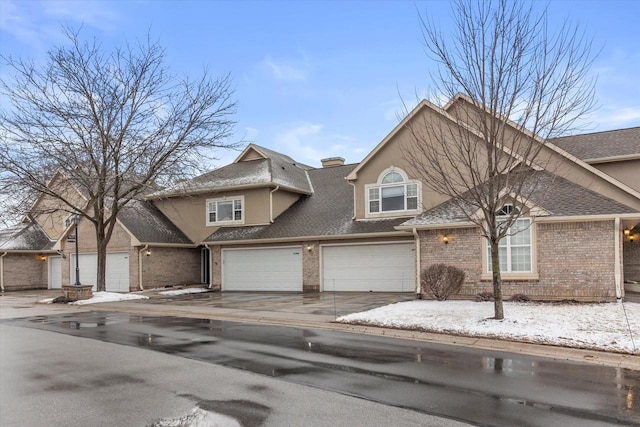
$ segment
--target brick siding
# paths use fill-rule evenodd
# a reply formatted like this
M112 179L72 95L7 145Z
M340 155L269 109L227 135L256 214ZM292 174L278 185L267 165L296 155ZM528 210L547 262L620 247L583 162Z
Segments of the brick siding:
M48 274L47 261L42 259L42 255L34 254L25 254L9 253L3 257L3 278L5 291L20 290L43 289L47 289L48 285Z
M142 271L143 285L145 289L164 287L169 285L192 284L196 284L201 282L201 252L199 248L194 249L188 248L172 248L150 247L150 256L146 256L144 251L142 257Z
M534 260L537 264L539 280L504 280L502 285L503 297L507 299L514 294L522 293L536 300L555 300L572 299L582 301L615 301L614 254L614 221L590 221L588 222L554 223L535 223L535 237ZM478 228L457 228L456 229L420 231L421 247L421 269L438 262L450 264L465 270L466 276L462 291L456 298L463 299L472 299L481 291L492 291L491 280L481 280L483 268L482 261L483 240ZM445 245L441 238L446 234L449 238L449 243Z
M320 252L319 241L306 241L302 243L302 249L303 257L302 261L303 265L303 292L320 292ZM311 250L306 249L310 246Z

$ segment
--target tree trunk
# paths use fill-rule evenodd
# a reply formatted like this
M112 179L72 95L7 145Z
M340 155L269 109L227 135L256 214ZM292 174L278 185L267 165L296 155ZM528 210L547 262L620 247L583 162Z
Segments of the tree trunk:
M502 295L501 282L500 262L499 257L498 242L490 240L490 246L492 266L492 279L494 299L494 319L500 320L504 318Z
M97 279L96 277L97 291L102 292L106 291L106 258L107 246L108 242L105 237L105 233L104 226L96 225L96 232L97 254Z

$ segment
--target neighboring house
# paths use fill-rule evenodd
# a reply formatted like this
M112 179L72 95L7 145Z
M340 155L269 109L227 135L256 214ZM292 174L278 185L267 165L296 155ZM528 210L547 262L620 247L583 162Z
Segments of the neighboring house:
M282 154L251 143L232 164L147 196L145 201L134 201L122 211L108 249L107 288L121 291L183 283L204 283L223 291L352 291L417 292L420 269L440 261L460 267L468 274L460 297L472 297L478 292L492 289L487 246L477 227L465 220L455 204L427 188L411 171L402 154L411 139L406 125L427 121L450 120L449 110L470 107L466 98L459 95L442 110L424 100L359 164L345 165L342 158L323 159L323 168L312 168ZM536 193L524 203L514 198L504 209L521 209L525 215L514 224L515 235L502 243L504 295L522 293L536 299L615 300L624 294L623 281L640 281L640 242L630 243L640 237L640 167L616 167L610 170L603 166L602 157L628 162L640 160L640 137L636 128L558 139L548 143L543 154L546 163L556 165L556 175L536 165L530 173L549 183L544 195ZM73 281L74 245L66 241L73 227L66 227L55 236L49 252L49 287ZM91 223L80 221L79 230L81 283L95 282L95 245ZM599 159L573 151L571 144L613 147Z

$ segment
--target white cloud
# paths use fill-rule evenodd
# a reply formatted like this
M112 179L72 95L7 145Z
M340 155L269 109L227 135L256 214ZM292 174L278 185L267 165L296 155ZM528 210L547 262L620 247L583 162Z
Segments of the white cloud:
M297 61L275 60L269 56L262 62L271 72L275 79L287 82L306 81L308 76L308 64L306 60L301 61Z
M45 51L51 44L63 39L61 32L61 25L69 24L74 28L82 25L108 32L115 32L119 16L112 7L111 3L103 1L22 1L2 0L2 13L0 13L0 31L9 34L22 43L39 52Z
M598 129L606 129L618 127L625 127L638 126L640 119L640 106L630 106L632 107L612 108L606 108L596 112L592 121L598 126Z
M342 157L346 159L350 157L355 157L360 160L360 153L364 150L358 147L351 148L356 142L353 138L344 135L327 133L323 125L304 122L296 124L289 128L277 134L275 140L274 149L288 155L297 160L308 164L318 166L321 159L331 157ZM353 161L353 158L346 161L349 162Z
M244 135L242 140L246 141L250 143L255 141L256 140L256 136L259 134L259 130L251 127L247 127L246 126Z

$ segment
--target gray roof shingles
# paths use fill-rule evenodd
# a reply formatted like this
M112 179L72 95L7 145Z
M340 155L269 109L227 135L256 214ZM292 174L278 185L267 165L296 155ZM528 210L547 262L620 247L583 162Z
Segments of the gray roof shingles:
M39 251L50 250L53 246L55 242L51 241L40 227L34 223L22 223L12 227L0 230L0 252L5 251Z
M212 242L285 238L301 238L319 236L331 236L367 233L390 232L395 231L394 227L408 218L398 218L377 220L353 221L353 187L344 179L357 165L347 165L328 168L314 169L307 171L315 191L312 196L304 196L278 217L270 225L241 227L224 227L219 229L204 241Z
M619 156L640 155L640 126L631 128L592 133L551 139L550 142L582 160L606 158Z
M132 200L119 212L118 218L122 223L140 242L145 243L180 244L192 244L191 240L180 230L160 211L150 202L136 200Z
M217 190L249 185L260 184L276 186L280 185L301 193L310 194L312 190L306 171L311 167L299 163L287 156L262 147L255 146L270 158L264 159L257 159L233 163L204 174L187 181L181 182L170 188L150 194L149 199L173 196L177 196L197 193L212 192Z
M552 216L559 216L598 215L638 213L639 211L565 179L543 171L529 172L532 176L532 182L536 182L536 188L529 197L529 201L535 205L547 211ZM449 200L410 220L403 223L402 226L415 226L449 224L469 221L462 210L454 201Z

